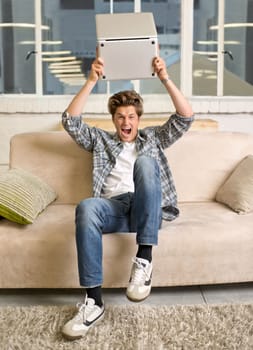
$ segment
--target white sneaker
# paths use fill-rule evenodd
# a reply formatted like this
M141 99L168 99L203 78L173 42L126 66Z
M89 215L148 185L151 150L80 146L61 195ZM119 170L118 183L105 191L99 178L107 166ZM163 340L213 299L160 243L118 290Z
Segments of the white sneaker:
M126 293L127 297L132 301L141 301L148 297L150 293L151 289L152 266L152 261L151 264L148 260L136 257L132 259L133 261L132 269L128 287Z
M86 297L84 303L77 303L77 310L78 308L76 315L64 325L62 329L62 333L64 337L70 340L74 340L83 337L88 330L92 326L103 318L104 314L104 305L101 306L95 305L95 300L90 298Z

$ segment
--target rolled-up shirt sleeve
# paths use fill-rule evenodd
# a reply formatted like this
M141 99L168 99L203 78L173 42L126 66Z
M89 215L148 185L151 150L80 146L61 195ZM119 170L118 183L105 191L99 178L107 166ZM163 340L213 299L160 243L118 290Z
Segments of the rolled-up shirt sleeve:
M95 128L91 127L82 120L82 116L76 116L74 117L70 115L65 111L62 115L62 124L64 128L68 133L74 140L75 142L84 148L88 151L92 151L94 146L94 142L96 138L95 132Z
M190 117L185 117L181 116L178 114L173 114L164 124L156 128L156 135L158 138L163 149L164 149L170 146L176 141L187 131L188 131L191 125L194 120L194 116Z

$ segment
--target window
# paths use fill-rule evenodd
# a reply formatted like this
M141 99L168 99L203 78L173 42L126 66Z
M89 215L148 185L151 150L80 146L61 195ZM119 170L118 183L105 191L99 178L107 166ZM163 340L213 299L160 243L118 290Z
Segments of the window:
M253 70L252 66L253 56L253 1L242 0L239 2L233 2L226 0L225 5L224 32L224 73L223 77L224 95L245 96L253 96Z
M35 50L34 0L23 0L22 3L18 0L1 0L0 5L0 93L14 94L35 93L35 62L33 57L28 64L26 57L29 52ZM48 27L45 26L41 29L47 31Z
M176 85L180 87L180 38L181 26L179 18L180 18L180 8L177 1L172 0L170 1L156 1L156 3L150 4L146 3L142 3L142 11L147 12L152 12L153 14L157 29L160 55L165 61L171 76ZM141 87L140 92L143 94L149 93L166 94L166 92L157 79L153 80L144 80L140 82Z
M65 0L60 3L68 3L69 5L63 9L59 9L58 3L50 0L43 0L42 22L49 24L51 31L42 33L42 53L43 75L43 95L49 95L74 94L80 89L89 73L90 64L94 59L96 55L96 40L95 17L95 10L91 7L87 8L86 2L81 0L69 1ZM102 83L94 92L105 93L105 84ZM86 9L80 10L78 3L82 6L85 2ZM104 10L108 9L108 4Z
M105 13L136 12L141 11L153 13L157 29L161 56L165 59L170 75L177 85L197 105L197 111L208 110L207 100L218 103L220 112L227 101L242 101L237 111L244 111L245 103L253 111L253 63L253 0L175 0L86 0L61 0L57 1L45 0L0 0L0 94L6 98L11 95L20 96L35 96L44 101L49 95L57 95L57 101L63 100L65 95L73 95L80 89L89 73L90 66L96 55L96 40L95 13ZM162 112L167 108L166 92L158 79L146 79L139 81L129 81L99 82L93 91L96 102L93 106L95 114L101 110L99 102L107 95L121 89L135 88L142 94L150 95L157 103L146 104L146 112Z
M243 0L239 1L223 0L221 1L197 0L198 6L194 6L194 32L193 55L193 95L230 96L253 96L253 76L252 61L253 51L252 47L253 37L253 1ZM224 17L220 14L224 12Z
M193 73L192 77L193 83L193 95L206 95L217 96L217 58L218 32L211 29L218 24L218 0L211 1L205 0L197 0L198 6L195 6L194 15L194 32L193 55Z

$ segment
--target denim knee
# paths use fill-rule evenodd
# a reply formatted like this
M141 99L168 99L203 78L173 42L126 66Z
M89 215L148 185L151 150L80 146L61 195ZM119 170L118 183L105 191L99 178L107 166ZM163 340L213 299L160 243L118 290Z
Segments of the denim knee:
M91 208L89 204L90 200L91 199L85 199L81 201L76 207L76 212L75 210L76 215L76 219L79 216L84 216L88 215L90 208Z
M136 160L134 166L134 177L139 174L146 175L144 176L150 179L150 180L155 178L153 177L155 177L159 178L160 172L159 166L157 160L149 156L144 155L140 155Z
M76 219L76 223L77 225L82 223L83 224L87 225L92 223L93 221L97 221L97 217L98 219L102 213L99 213L99 206L97 202L100 199L94 198L83 199L77 206L76 209L76 216L75 214Z

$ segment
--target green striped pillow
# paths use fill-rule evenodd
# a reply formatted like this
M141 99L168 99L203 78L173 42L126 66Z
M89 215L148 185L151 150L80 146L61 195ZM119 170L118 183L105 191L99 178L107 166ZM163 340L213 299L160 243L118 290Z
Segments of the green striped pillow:
M1 216L11 221L21 224L32 224L39 214L52 202L56 199L57 195L55 191L47 184L38 177L21 169L11 169L0 175L0 216Z

